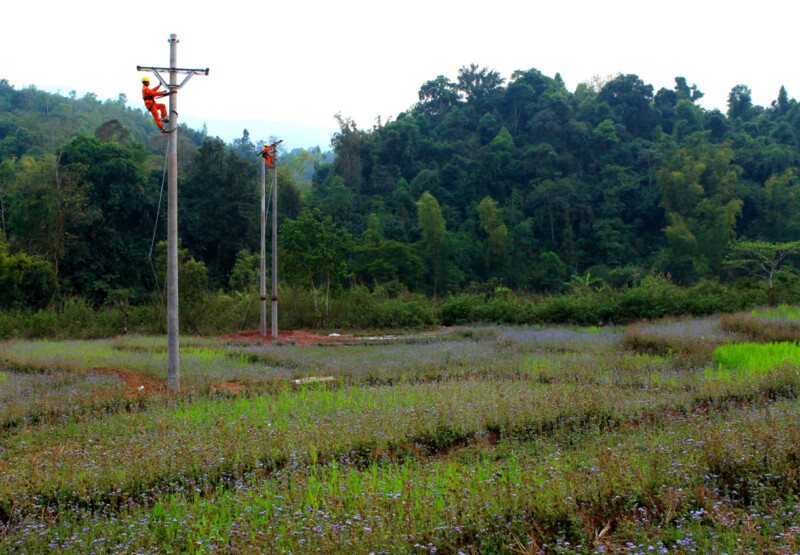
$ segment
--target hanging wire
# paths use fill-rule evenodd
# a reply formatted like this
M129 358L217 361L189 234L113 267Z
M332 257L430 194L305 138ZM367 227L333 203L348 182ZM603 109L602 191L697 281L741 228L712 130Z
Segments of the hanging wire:
M150 250L148 254L148 259L160 301L159 306L158 316L156 324L156 333L160 327L163 315L165 301L164 292L161 286L154 264L152 256L154 248L160 214L160 208L162 203L164 186L165 185L168 163L168 148L165 154L165 160L160 192ZM154 333L153 341L146 366L145 371L149 370L155 350L157 335Z

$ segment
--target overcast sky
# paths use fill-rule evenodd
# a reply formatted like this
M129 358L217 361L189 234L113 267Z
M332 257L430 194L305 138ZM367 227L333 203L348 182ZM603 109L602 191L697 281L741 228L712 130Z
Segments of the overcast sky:
M752 89L754 103L766 106L775 99L782 84L792 98L800 97L800 73L796 61L800 4L794 0L722 1L573 0L569 1L508 0L474 1L408 0L403 2L288 0L213 2L179 0L126 3L95 0L51 1L29 0L3 3L4 28L0 36L0 76L19 89L30 85L64 94L94 92L101 100L127 94L130 106L141 106L141 76L135 66L169 66L169 34L178 35L178 67L210 68L210 75L193 77L181 91L179 101L180 119L198 128L206 121L209 133L230 141L246 127L254 140L283 135L290 149L319 143L325 150L335 126L334 113L352 118L362 128L370 128L377 118L395 117L415 103L421 84L442 74L455 81L460 67L474 63L494 69L507 79L514 70L536 68L552 78L559 71L569 89L595 76L635 73L656 89L674 86L674 76L682 75L706 94L700 105L724 110L731 87L743 83Z

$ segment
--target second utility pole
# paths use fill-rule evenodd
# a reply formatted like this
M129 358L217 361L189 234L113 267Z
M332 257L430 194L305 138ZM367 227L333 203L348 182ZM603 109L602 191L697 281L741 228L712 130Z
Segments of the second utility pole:
M272 339L278 339L278 286L277 282L278 278L277 263L277 166L277 142L275 149L276 149L273 161L272 203L273 205L272 230L272 295L271 299L272 315Z
M261 198L260 208L261 206L260 232L261 234L260 249L260 337L266 337L267 324L266 315L266 249L265 245L266 239L266 176L267 172L266 155L262 154L260 158Z
M272 339L278 339L278 323L277 248L277 146L283 141L281 140L269 145L264 144L264 149L260 156L261 182L261 248L260 271L260 337L266 337L266 258L265 254L266 220L266 193L265 189L267 168L273 169L272 180L272 293L271 299L272 303Z

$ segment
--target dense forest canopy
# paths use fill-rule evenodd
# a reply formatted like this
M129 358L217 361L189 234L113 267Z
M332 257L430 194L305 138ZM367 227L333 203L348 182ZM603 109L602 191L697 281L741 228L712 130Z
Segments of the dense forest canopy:
M573 275L593 274L619 285L654 271L667 273L681 282L726 276L723 263L728 243L737 236L773 242L798 239L797 176L800 109L783 87L770 107L753 106L750 89L739 84L730 91L727 114L697 106L703 92L678 76L673 89L654 90L635 75L625 75L567 90L558 74L551 79L535 69L515 72L507 83L496 72L472 65L461 69L455 82L442 75L421 86L418 103L394 121L365 132L343 118L334 141L335 163L308 201L334 214L358 236L374 213L384 238L419 245L418 252L426 258L427 283L454 290L470 282L497 279L514 288L556 289ZM434 250L425 240L427 228L414 203L437 204L446 236Z
M353 284L388 285L434 294L458 291L474 283L493 283L526 291L560 290L579 276L599 278L616 287L631 284L653 273L663 273L684 284L703 278L729 279L732 265L725 263L733 240L787 243L800 239L798 168L800 161L800 106L782 87L770 107L754 106L747 85L732 88L726 113L700 108L701 89L676 76L674 88L657 90L632 74L581 84L571 93L558 74L551 78L534 69L514 72L508 82L491 69L471 65L460 70L455 81L441 75L421 85L418 101L396 119L365 130L339 114L332 157L315 149L280 153L279 208L287 280L330 294ZM114 290L127 289L140 296L156 287L150 262L163 173L165 142L145 112L127 106L127 98L102 102L92 95L63 97L30 88L17 90L0 79L0 281L5 285L0 306L42 304L58 295L81 295L100 303ZM231 144L182 126L179 147L180 237L188 256L206 271L209 285L215 289L241 286L259 246L258 148L246 132Z

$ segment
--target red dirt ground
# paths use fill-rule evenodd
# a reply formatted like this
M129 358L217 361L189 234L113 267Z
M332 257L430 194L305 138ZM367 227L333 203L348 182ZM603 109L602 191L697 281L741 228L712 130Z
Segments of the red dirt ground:
M322 343L339 344L354 340L354 337L340 336L327 336L304 331L279 331L277 341L285 343L293 343L299 345L305 345ZM224 339L237 342L245 342L267 344L273 343L273 339L269 330L266 337L260 337L260 330L250 330L237 333L220 336Z
M338 335L334 336L322 335L304 331L295 330L293 331L279 331L278 341L297 345L328 344L359 344L379 342L389 340L396 337L390 335L386 337L366 337L355 335ZM220 336L221 339L237 342L245 342L265 344L270 344L274 341L269 330L266 337L261 337L259 330L250 330L237 333ZM436 330L407 335L401 337L422 337L443 332L451 331L452 327L441 326Z
M111 368L104 367L102 368L92 368L91 371L98 373L117 376L123 380L130 388L146 393L153 393L166 390L166 381L157 378L145 372L131 369ZM142 385L144 389L139 389Z

